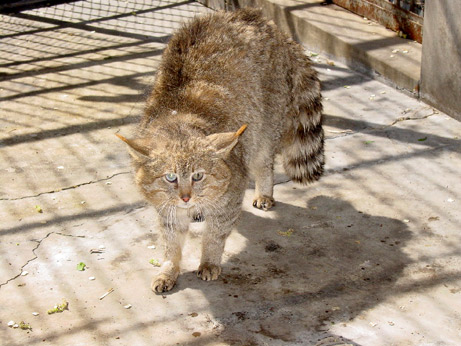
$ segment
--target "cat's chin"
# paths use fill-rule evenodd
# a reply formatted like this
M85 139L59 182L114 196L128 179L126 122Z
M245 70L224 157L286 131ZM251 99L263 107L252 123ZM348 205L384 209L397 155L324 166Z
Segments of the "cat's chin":
M176 205L178 206L176 207L183 209L189 209L195 206L195 203L181 203Z

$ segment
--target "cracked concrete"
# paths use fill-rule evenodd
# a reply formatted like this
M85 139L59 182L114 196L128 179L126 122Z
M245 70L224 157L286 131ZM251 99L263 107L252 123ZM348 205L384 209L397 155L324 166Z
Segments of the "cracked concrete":
M105 178L104 178L92 181L80 183L73 186L65 187L56 190L50 191L41 192L35 195L31 195L13 198L0 198L0 201L6 201L21 200L30 198L34 198L47 194L52 194L57 193L63 191L74 189L83 186L98 183L104 181L108 181L114 177L124 174L128 174L132 173L130 171L115 173Z
M72 235L65 234L58 232L51 232L47 234L43 237L43 238L35 240L31 240L31 242L35 242L37 243L36 247L35 247L31 250L34 256L34 257L30 259L23 265L21 267L18 274L2 283L0 283L0 287L6 285L10 282L15 280L21 276L25 276L28 275L28 272L24 270L26 266L38 258L36 252L41 245L43 241L53 234L64 236L71 236L72 238ZM75 236L78 237L84 238L86 236Z
M164 1L156 2L82 1L26 12L19 16L2 16L2 55L0 59L0 218L2 222L0 233L0 345L321 345L461 345L461 292L460 211L461 123L386 85L351 70L334 60L313 54L312 59L322 78L324 99L327 167L325 175L318 183L304 188L289 181L278 163L276 167L275 208L265 213L251 207L252 187L246 193L241 221L226 243L222 276L217 282L201 282L194 273L199 264L200 223L194 225L184 251L183 268L176 287L169 294L157 295L150 291L150 280L159 270L148 262L152 259L162 260L162 249L153 213L134 186L126 147L113 134L118 131L129 133L143 108L142 100L155 71L166 39L182 21L209 10L195 3ZM69 310L49 316L46 312L64 298L69 302ZM32 332L7 327L9 321L30 323ZM85 272L75 268L80 261L86 264ZM112 287L113 292L99 300Z
M390 128L398 123L406 121L422 120L439 113L439 112L431 107L427 106L424 106L417 109L413 110L408 109L401 113L406 114L408 111L415 115L421 112L428 112L430 113L422 116L403 116L396 119L391 123L387 125L381 125L376 127L370 126L359 131L362 133L371 133L377 131L382 131ZM351 130L345 130L341 131L329 130L330 133L342 133L342 135L334 136L329 137L329 139L333 139L346 136L352 135L358 133Z

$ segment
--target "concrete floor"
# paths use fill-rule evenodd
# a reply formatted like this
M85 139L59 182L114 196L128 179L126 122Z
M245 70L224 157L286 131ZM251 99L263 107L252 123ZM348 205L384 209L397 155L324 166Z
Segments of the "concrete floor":
M167 294L157 295L150 290L150 280L158 270L148 260L163 258L151 208L144 202L133 183L126 146L114 136L115 132L129 133L141 113L144 98L169 35L182 21L209 10L195 3L171 1L141 2L94 0L29 11L16 16L1 16L0 67L0 258L0 344L5 345L364 345L461 345L461 180L461 124L437 110L320 55L312 57L324 83L327 172L321 181L306 188L288 181L278 166L275 193L277 206L267 213L251 208L252 188L247 191L242 220L227 242L221 280L207 283L197 279L199 229L192 230L177 287ZM46 314L64 299L70 304L63 313ZM33 330L8 327L8 321L29 323ZM76 270L79 262L87 264L84 271ZM113 292L99 299L110 288Z

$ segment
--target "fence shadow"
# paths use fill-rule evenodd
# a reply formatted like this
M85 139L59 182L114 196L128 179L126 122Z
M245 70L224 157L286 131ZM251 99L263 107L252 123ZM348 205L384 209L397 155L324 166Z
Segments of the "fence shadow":
M302 208L279 201L274 211L262 216L249 210L244 211L236 233L245 239L242 250L229 253L224 262L223 275L217 282L201 282L192 271L181 275L176 288L164 298L153 294L148 286L154 272L143 256L154 256L146 249L157 237L150 214L127 181L129 161L122 145L112 136L118 127L130 126L137 121L145 89L153 76L166 40L181 23L202 11L189 1L102 1L77 1L40 11L1 16L3 29L0 39L1 126L5 130L0 136L2 183L0 191L1 215L6 215L0 235L0 254L9 264L2 272L2 302L28 313L49 304L37 298L46 282L46 296L53 300L55 291L71 300L72 313L57 319L36 320L37 330L29 335L8 334L1 338L10 345L39 344L46 338L50 343L86 334L89 341L102 344L125 333L141 343L154 339L166 324L172 334L184 332L184 345L212 345L217 339L233 344L258 345L265 342L303 342L316 344L319 338L336 337L329 327L351 320L396 294L414 289L397 285L397 281L411 261L402 249L413 239L408 224L396 219L363 213L347 201L323 195L311 198ZM348 118L343 114L353 114L358 101L351 107L345 105L341 115L330 114L326 123L357 132L366 131L380 137L392 137L401 142L429 135L412 129L372 132L380 124ZM195 306L192 298L197 292L203 295L202 308L219 324L215 335L198 338L190 335L185 314ZM67 261L85 257L92 261L92 270L97 279L94 286L80 280L74 266L68 272ZM367 161L362 158L360 167L375 168L384 160L402 160L425 154L409 151L405 153ZM344 86L366 84L370 79L346 77L325 84L325 93ZM88 254L87 246L98 246L102 238L111 245L104 256L111 266ZM431 140L415 143L433 150L441 143L450 151L458 145L454 140L433 136ZM97 297L108 287L118 288L101 306ZM420 283L421 287L429 287L455 278L440 276L434 280ZM306 189L288 192L284 200L305 197ZM3 278L16 276L29 282L19 288L15 279L7 282ZM131 310L120 308L128 299L139 304ZM358 193L371 194L367 185L357 185ZM85 301L80 297L90 291L96 299ZM25 279L18 276L24 268L31 272ZM113 317L112 310L124 317L118 320ZM40 205L45 212L37 213L33 208ZM70 332L66 323L70 320L75 324ZM32 249L27 253L21 248L24 244ZM47 276L47 267L57 270ZM2 315L2 321L13 317ZM290 10L303 8L302 4Z
M189 273L180 277L177 288L173 289L173 295L187 288L202 290L209 302L209 307L216 319L224 326L222 337L231 344L260 345L269 339L288 342L303 342L310 345L315 345L319 337L323 339L333 336L328 330L333 324L346 323L365 311L385 301L387 297L398 293L394 287L403 270L411 261L401 249L411 240L411 233L404 222L395 219L367 214L355 209L349 202L325 196L319 196L309 200L305 208L279 202L274 211L276 217L266 218L244 211L237 231L246 238L247 246L237 254L228 258L224 265L222 278L216 282L203 282L195 277L195 273ZM254 336L250 338L242 330L251 330Z

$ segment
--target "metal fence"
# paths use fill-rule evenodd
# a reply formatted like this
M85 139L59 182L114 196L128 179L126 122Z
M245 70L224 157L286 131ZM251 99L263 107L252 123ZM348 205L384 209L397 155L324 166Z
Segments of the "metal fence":
M327 0L326 2L332 2L355 13L373 20L397 32L403 37L415 40L422 43L422 31L425 0ZM0 13L16 12L39 7L73 2L76 0L8 0L0 2ZM137 4L138 0L130 2ZM141 3L145 3L145 1L139 1Z
M395 5L399 8L412 12L422 17L423 17L424 13L425 0L386 0L388 1Z
M425 0L332 0L332 2L355 13L373 20L399 33L401 37L412 39L420 43L422 42L422 34L423 20Z

